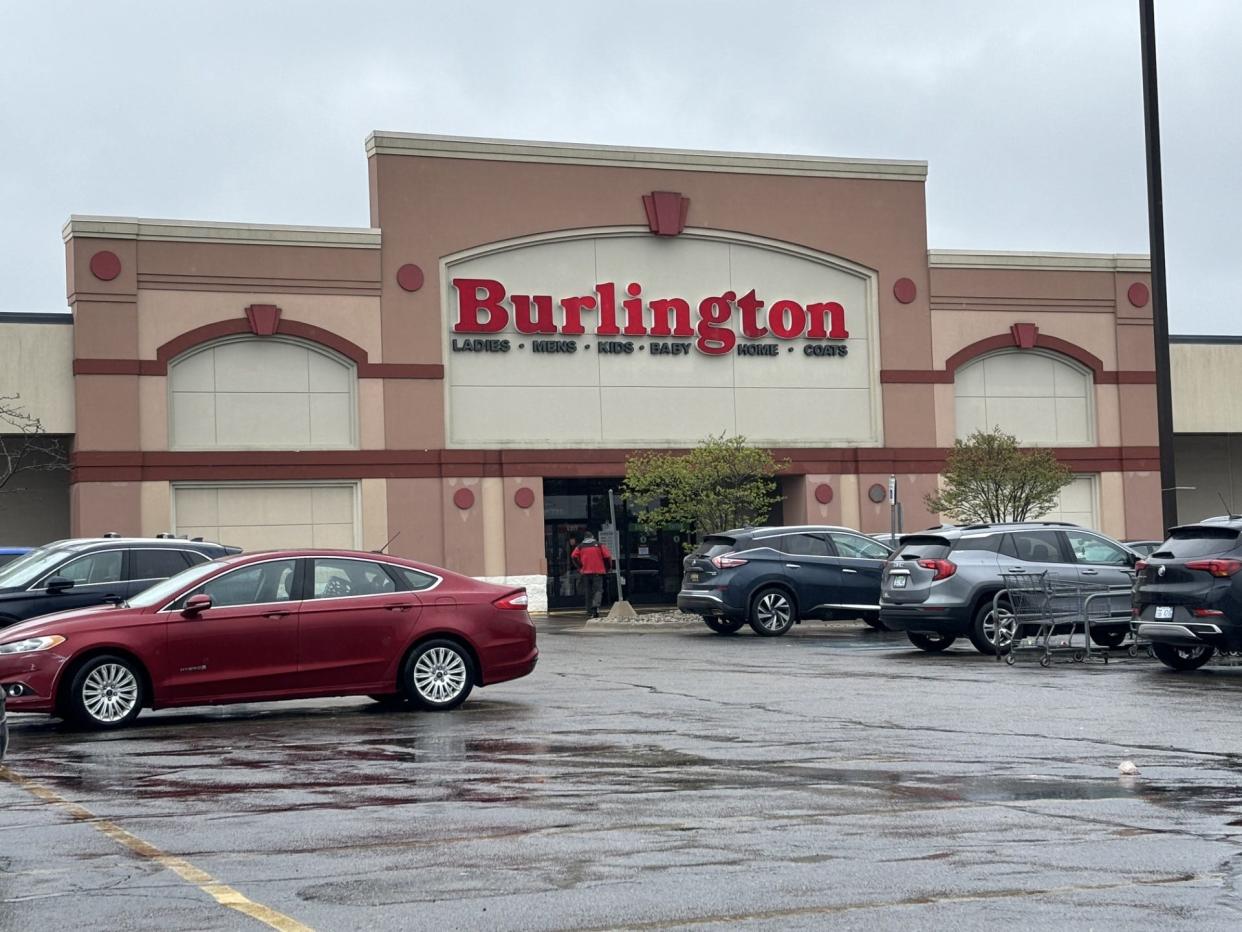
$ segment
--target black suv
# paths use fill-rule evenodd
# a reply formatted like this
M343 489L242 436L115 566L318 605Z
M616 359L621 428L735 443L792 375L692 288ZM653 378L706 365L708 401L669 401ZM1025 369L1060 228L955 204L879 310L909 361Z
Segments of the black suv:
M880 575L890 548L853 530L839 527L804 526L746 528L710 535L684 560L684 576L676 604L683 611L699 614L714 632L731 635L747 623L761 636L780 636L804 618L861 618L876 627L878 623Z
M1168 539L1136 567L1137 579L1134 594L1134 610L1139 640L1150 640L1155 656L1168 667L1179 670L1192 670L1204 665L1217 651L1234 652L1242 649L1242 516L1231 515L1205 519L1201 523L1173 528Z
M240 548L205 541L168 537L146 538L111 537L60 540L33 550L0 569L0 628L41 615L114 601L121 601L189 567L218 557L241 552Z

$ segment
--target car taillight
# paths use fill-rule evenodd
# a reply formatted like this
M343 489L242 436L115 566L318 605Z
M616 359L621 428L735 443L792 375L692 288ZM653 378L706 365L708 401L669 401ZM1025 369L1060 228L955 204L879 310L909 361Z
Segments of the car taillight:
M1211 576L1222 578L1230 577L1242 570L1242 561L1234 560L1211 559L1188 561L1185 565L1186 569L1207 571Z
M528 596L525 590L511 593L495 600L492 604L497 608L507 610L526 610L529 603Z
M1216 617L1224 617L1224 612L1219 610L1200 608L1192 609L1192 615L1197 618Z
M1140 560L1135 563L1134 568L1136 572L1141 572L1148 567L1148 562L1144 560Z
M957 566L953 562L942 559L920 559L917 564L922 568L934 570L933 582L939 580L950 577L956 572Z
M717 569L732 568L744 565L749 561L745 559L727 555L712 557L710 561Z

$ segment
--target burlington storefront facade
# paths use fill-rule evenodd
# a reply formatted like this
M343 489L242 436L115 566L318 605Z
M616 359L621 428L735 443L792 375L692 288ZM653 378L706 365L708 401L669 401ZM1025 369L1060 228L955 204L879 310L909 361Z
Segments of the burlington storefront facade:
M1055 514L1122 537L1160 532L1151 317L1146 258L1133 256L928 252L922 163L592 147L374 133L367 141L372 228L337 229L74 217L65 228L73 339L74 468L70 487L72 532L198 534L245 546L381 547L476 576L515 579L554 604L577 599L567 552L587 529L613 537L635 601L666 599L678 586L684 529L642 530L633 504L610 499L634 450L688 447L708 435L739 434L788 460L779 520L888 529L887 481L896 474L907 529L939 523L922 505L955 438L997 423L1027 443L1050 446L1076 473Z

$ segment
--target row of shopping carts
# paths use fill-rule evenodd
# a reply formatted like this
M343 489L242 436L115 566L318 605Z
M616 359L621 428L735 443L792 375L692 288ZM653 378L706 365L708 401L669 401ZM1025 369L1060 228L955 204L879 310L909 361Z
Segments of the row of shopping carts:
M1012 665L1022 656L1035 657L1043 667L1061 659L1077 662L1108 662L1111 652L1121 648L1133 658L1149 646L1140 643L1131 623L1130 588L1109 586L1055 577L1046 572L1003 574L1005 588L994 596L992 609L994 640L997 657Z

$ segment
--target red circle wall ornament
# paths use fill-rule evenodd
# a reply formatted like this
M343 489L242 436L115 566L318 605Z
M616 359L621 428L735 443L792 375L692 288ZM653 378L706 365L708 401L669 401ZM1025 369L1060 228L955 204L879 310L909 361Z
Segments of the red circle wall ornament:
M876 504L880 504L887 496L887 489L882 485L877 483L870 486L868 492L868 497L870 501Z
M896 300L903 304L909 304L913 302L917 295L917 288L914 282L910 278L904 277L897 280L894 284L893 289L893 293Z
M1127 297L1132 306L1139 308L1146 306L1150 297L1150 293L1148 288L1144 283L1136 282L1129 286L1127 293Z
M95 277L102 281L112 281L121 273L121 263L119 257L111 251L103 250L95 253L90 259L89 266L90 270Z
M471 508L476 500L474 494L469 488L460 488L453 494L453 502L458 509L463 510L467 510Z
M422 288L425 281L424 273L418 265L411 263L403 264L397 271L396 276L397 282L402 289L408 292L415 292Z
M530 508L535 502L535 494L533 490L527 487L522 487L517 489L514 495L514 502L519 508L526 509Z
M830 484L822 483L816 486L814 495L817 501L821 504L826 505L830 503L833 499L834 492Z

